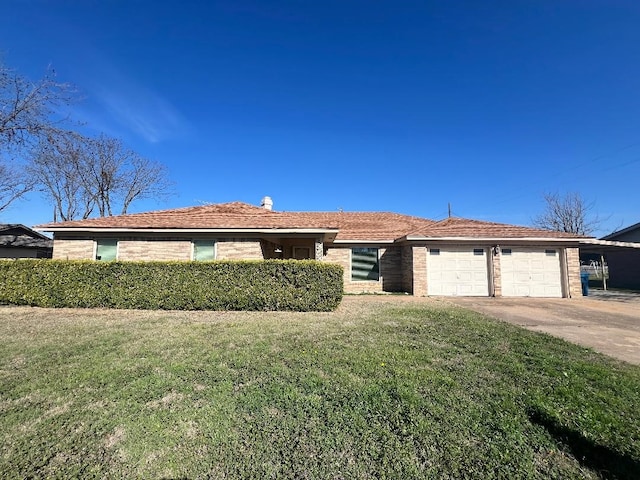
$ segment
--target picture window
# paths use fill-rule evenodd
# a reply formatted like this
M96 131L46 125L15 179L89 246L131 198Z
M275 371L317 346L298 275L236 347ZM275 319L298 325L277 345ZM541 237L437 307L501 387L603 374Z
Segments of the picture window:
M380 276L379 273L379 253L377 248L353 248L351 254L351 277L352 281L378 281Z
M215 260L216 256L215 245L216 247L216 242L212 240L193 240L193 261L210 261Z
M117 252L118 240L114 239L96 239L96 255L95 259L99 261L112 261L116 260L117 256Z

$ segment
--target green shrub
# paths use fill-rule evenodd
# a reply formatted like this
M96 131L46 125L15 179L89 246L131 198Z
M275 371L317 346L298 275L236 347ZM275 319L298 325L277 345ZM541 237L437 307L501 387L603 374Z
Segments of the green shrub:
M67 307L187 310L261 310L328 311L334 310L343 298L343 274L341 266L314 261L276 260L253 261L171 262L111 262L44 260L0 261L0 303L49 307Z

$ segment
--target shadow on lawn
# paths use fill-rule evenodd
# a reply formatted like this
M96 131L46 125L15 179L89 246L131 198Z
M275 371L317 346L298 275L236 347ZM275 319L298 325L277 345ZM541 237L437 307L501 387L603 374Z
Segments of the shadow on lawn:
M530 421L545 428L558 442L584 466L597 471L606 479L632 480L640 479L640 462L635 459L604 446L597 444L583 436L578 432L562 425L545 412L533 406L528 413Z

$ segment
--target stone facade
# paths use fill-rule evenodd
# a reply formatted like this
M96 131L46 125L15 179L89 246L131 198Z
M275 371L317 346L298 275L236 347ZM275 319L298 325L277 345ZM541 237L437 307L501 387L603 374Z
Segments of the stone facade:
M95 242L91 239L56 239L54 240L53 255L53 259L68 260L82 260L93 259L95 254Z
M264 239L256 238L214 238L199 236L216 241L216 258L220 260L258 260L268 258L291 258L296 253L308 252L308 258L319 258L322 262L339 264L344 270L344 292L354 294L363 293L406 292L418 296L428 296L427 260L428 250L426 243L378 246L380 277L378 281L352 281L351 276L351 248L357 245L341 245L323 244L322 239L310 237L300 237ZM192 237L164 237L150 235L146 236L126 237L105 236L118 239L117 260L124 261L156 260L191 261L193 254ZM53 259L83 260L95 258L96 241L92 238L57 235L54 242ZM579 254L578 248L566 248L562 263L564 296L581 297ZM501 255L494 255L490 247L486 247L488 253L489 281L489 295L502 296Z
M259 239L219 239L216 244L216 259L221 260L253 260L264 259L263 249L262 251L261 243Z
M413 296L427 296L428 292L427 273L427 246L413 246L412 249L413 277Z
M143 260L154 261L172 261L179 260L186 261L191 259L192 251L191 242L187 240L168 240L146 239L137 239L133 240L119 240L117 258L120 261L139 261Z
M328 248L323 258L323 262L338 264L343 268L343 282L345 286L345 292L350 293L354 293L348 287L351 282L350 273L350 248Z
M402 247L401 259L402 281L402 290L408 293L413 294L413 246L406 245Z
M582 297L582 291L580 273L579 248L566 248L566 256L568 279L567 277L569 291L567 296L574 298Z
M489 248L489 254L491 257L490 262L492 285L490 283L490 295L497 297L502 296L502 286L501 263L501 253L495 254L493 248Z
M379 248L379 267L380 279L377 281L353 281L351 278L351 247L344 247L330 248L326 249L326 254L323 259L324 262L337 264L343 267L344 275L344 280L345 292L354 294L363 293L371 293L394 292L403 291L402 252L402 247L393 247Z
M118 261L188 261L192 259L192 239L162 238L136 238L126 237L118 239L117 256ZM262 247L259 239L230 239L216 239L216 257L221 260L232 259L264 259ZM84 260L95 258L95 240L89 239L61 239L55 238L54 243L53 259Z

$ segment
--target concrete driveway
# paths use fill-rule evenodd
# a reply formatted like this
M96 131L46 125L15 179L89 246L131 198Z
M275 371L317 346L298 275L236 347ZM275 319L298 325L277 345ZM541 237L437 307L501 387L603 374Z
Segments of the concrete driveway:
M574 343L590 347L597 351L624 361L640 365L640 294L633 294L618 292L591 291L589 297L570 299L506 298L469 297L448 299L456 304L534 331L544 332L567 340Z

